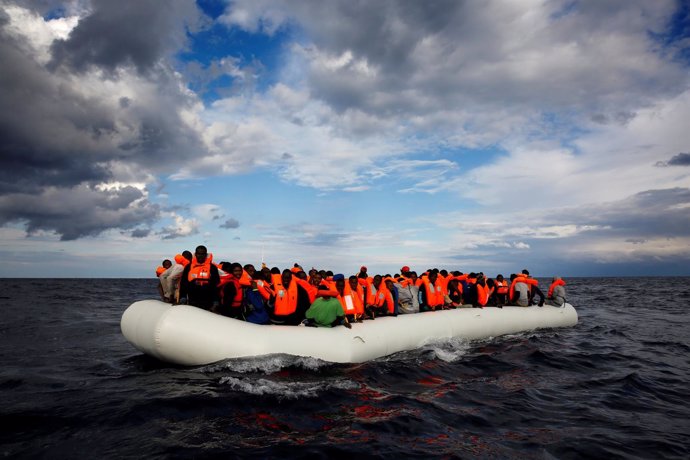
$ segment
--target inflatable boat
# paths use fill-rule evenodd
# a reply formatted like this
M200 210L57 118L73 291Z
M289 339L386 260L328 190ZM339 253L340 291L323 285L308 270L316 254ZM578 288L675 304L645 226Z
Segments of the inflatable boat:
M572 305L539 307L467 308L385 317L353 324L351 329L340 326L332 328L268 325L258 325L218 315L193 306L168 304L157 300L142 300L134 303L126 309L121 320L121 330L126 339L139 350L162 361L188 366L204 365L231 358L252 357L279 353L314 358L337 363L360 363L402 351L414 349L436 341L452 338L480 339L544 328L576 326L579 317Z

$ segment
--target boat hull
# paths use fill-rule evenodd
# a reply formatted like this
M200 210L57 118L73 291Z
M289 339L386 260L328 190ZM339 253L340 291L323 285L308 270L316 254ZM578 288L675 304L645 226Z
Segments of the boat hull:
M335 363L360 363L402 351L418 348L432 342L449 338L480 339L542 328L569 327L577 324L578 316L571 304L561 307L546 306L542 307L466 308L379 318L354 324L351 330L344 327L320 328L253 324L229 318L187 305L172 305L156 300L145 300L133 303L124 313L121 320L122 333L129 342L142 352L166 362L188 366L204 365L230 358L252 357L279 353L316 358Z

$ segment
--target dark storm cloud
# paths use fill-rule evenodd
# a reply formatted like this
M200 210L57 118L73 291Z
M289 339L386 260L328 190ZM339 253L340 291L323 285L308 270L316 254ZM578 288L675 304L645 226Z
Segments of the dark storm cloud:
M189 151L203 156L206 151L197 132L183 121L180 114L198 102L196 98L185 91L174 71L165 61L170 51L179 49L186 38L185 27L195 27L201 18L192 2L173 2L162 5L154 1L110 2L100 0L92 3L88 15L81 20L66 40L53 42L51 64L17 31L22 29L22 23L11 24L7 11L0 10L0 188L0 225L15 221L24 222L29 233L41 230L55 231L65 240L95 235L111 228L129 229L141 224L149 225L160 216L160 209L142 198L141 192L132 186L111 192L95 186L104 182L146 182L149 173L170 173L189 160ZM32 2L41 15L59 11L59 4L52 2ZM142 230L134 230L134 236L143 236ZM105 70L105 74L90 72L97 69ZM143 74L134 77L133 69ZM20 8L28 5L18 1Z
M227 229L234 229L239 227L240 225L239 221L233 218L229 218L231 219L227 219L224 223L220 225L220 228Z
M142 191L130 186L115 190L100 190L84 185L69 189L61 188L51 188L38 195L24 194L13 194L0 196L0 225L15 222L25 223L28 235L40 231L55 231L63 241L89 236L95 236L111 228L129 229L144 224L151 224L159 218L160 212L158 205L147 202Z
M673 188L640 192L624 200L598 205L563 210L552 215L552 225L574 224L584 226L596 226L590 233L595 234L620 236L624 238L642 240L654 237L690 237L690 189L684 188Z
M146 228L138 228L140 229L136 229L131 232L130 236L134 238L143 238L147 236L151 233L151 230Z
M690 153L679 153L671 158L670 160L662 162L663 161L657 162L655 166L661 166L659 167L668 166L690 166Z
M66 40L58 40L52 45L53 66L65 65L76 71L83 71L94 65L110 72L121 66L134 65L140 73L150 71L159 60L172 50L178 50L186 41L185 23L195 28L202 19L193 2L174 1L163 4L156 0L119 1L115 2L108 0L95 0L91 3L93 8L90 15L82 19Z

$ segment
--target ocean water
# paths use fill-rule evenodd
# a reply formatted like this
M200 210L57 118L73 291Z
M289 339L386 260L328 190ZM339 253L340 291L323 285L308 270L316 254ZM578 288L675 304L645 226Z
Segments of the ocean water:
M311 359L280 356L228 361L195 368L176 367L142 355L122 337L118 323L124 310L133 301L156 297L156 280L68 279L40 280L0 279L2 306L0 325L0 390L3 398L0 407L0 455L7 458L252 458L357 456L364 458L690 458L690 278L569 278L567 295L581 318L574 328L543 330L479 341L451 340L359 365L334 365Z

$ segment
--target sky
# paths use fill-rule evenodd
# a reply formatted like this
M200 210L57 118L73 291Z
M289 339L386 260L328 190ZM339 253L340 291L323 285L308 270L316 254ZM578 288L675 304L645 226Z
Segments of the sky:
M350 274L366 264L370 273L395 273L404 264L420 272L430 267L508 275L526 268L538 276L647 276L690 275L690 7L687 2L666 0L544 0L462 1L250 0L222 1L0 0L0 258L0 277L152 277L161 260L205 244L216 260L290 267L293 263Z

